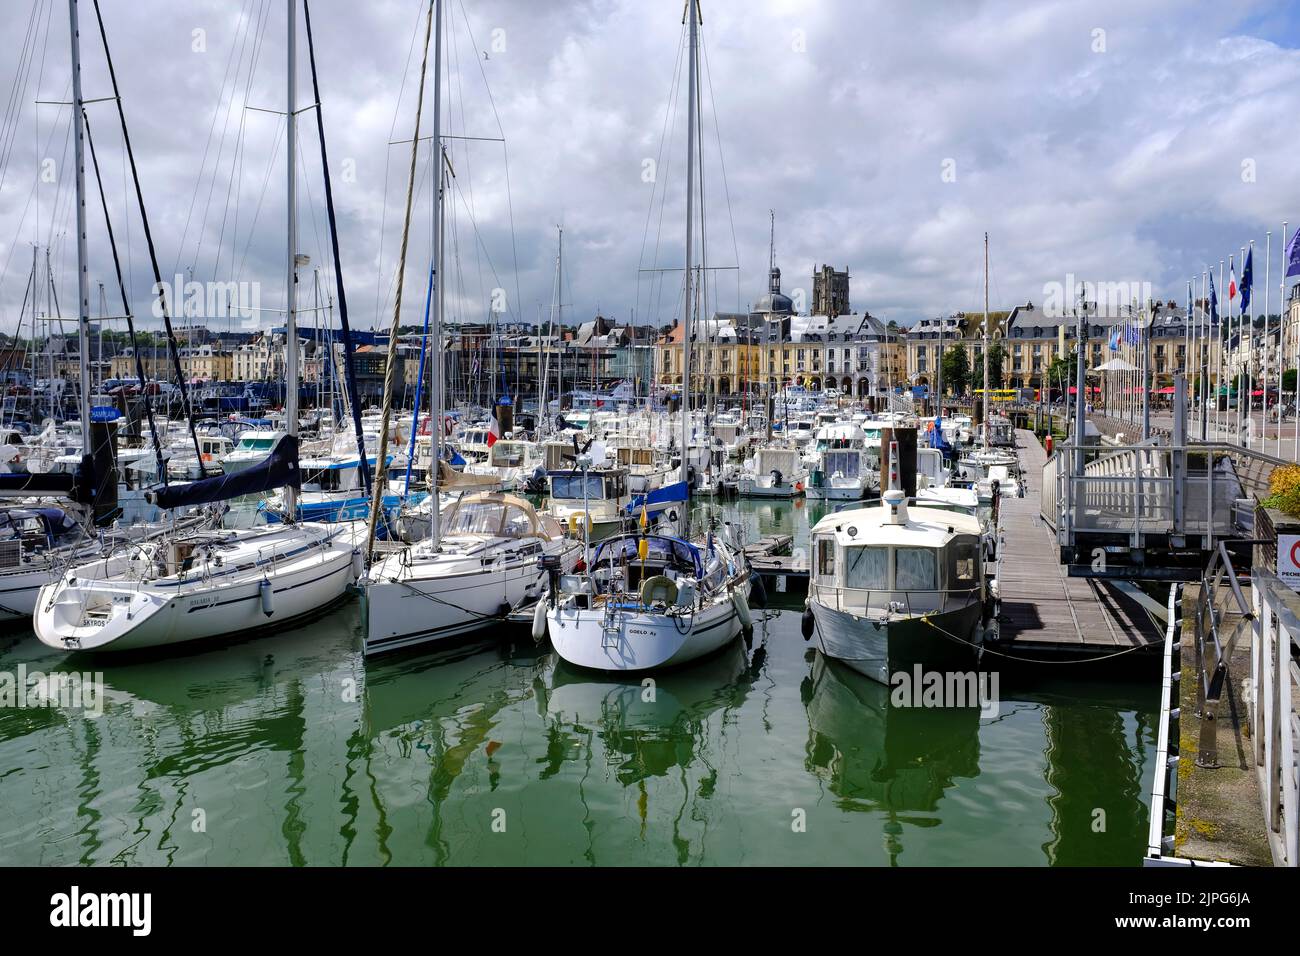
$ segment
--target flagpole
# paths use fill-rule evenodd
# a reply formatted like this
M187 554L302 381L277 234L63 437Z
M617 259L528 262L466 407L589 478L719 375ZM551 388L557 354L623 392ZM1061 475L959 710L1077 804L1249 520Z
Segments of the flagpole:
M1209 361L1202 361L1202 355L1206 338L1206 334L1202 327L1208 323L1208 300L1206 292L1206 274L1203 270L1201 280L1201 291L1202 311L1198 326L1201 341L1198 345L1195 357L1195 366L1199 371L1200 385L1197 389L1198 403L1200 407L1199 425L1202 441L1205 437L1204 414L1205 409L1203 395L1205 384L1209 371Z
M1222 436L1222 431L1228 420L1226 404L1228 395L1230 395L1230 381L1229 388L1224 397L1224 408L1220 411L1217 394L1215 398L1215 441L1220 440ZM1223 376L1225 371L1231 376L1229 369L1229 360L1226 354L1228 344L1226 341L1220 351L1220 387L1222 387ZM1219 288L1224 288L1224 267L1225 261L1221 258L1220 265ZM1227 331L1231 336L1231 313L1230 311Z

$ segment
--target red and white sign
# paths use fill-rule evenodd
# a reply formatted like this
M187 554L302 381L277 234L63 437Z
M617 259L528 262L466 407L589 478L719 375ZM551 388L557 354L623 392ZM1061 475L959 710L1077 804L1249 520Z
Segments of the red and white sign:
M1280 534L1278 538L1278 546L1277 571L1279 579L1288 587L1295 591L1300 592L1300 535L1294 535Z

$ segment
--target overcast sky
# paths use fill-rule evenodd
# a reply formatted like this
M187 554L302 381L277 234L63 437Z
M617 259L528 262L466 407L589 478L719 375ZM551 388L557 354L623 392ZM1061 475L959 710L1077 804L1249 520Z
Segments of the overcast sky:
M1266 230L1273 230L1272 303L1277 304L1282 220L1300 221L1296 119L1300 113L1300 12L1288 2L866 2L862 0L707 0L703 3L704 213L712 308L746 308L766 290L770 210L776 210L776 258L787 294L810 289L813 268L823 262L850 270L852 308L902 322L982 305L982 233L991 233L992 307L1037 301L1069 274L1091 281L1150 282L1156 296L1184 298L1186 280L1254 239L1261 306ZM685 106L681 0L447 0L442 127L447 142L456 179L447 203L449 318L483 319L495 288L509 315L532 320L553 303L557 225L564 226L564 315L669 322L679 310L680 270L684 256ZM286 181L283 116L286 88L285 0L101 0L163 276L193 269L193 279L253 282L263 310L284 307ZM324 120L339 219L343 272L354 326L389 325L410 158L412 132L427 0L316 0L312 5ZM76 312L69 108L35 103L71 99L66 0L6 0L0 7L0 79L8 105L0 132L0 328L14 329L28 284L33 242L48 246L62 313ZM112 103L88 105L114 228L139 315L150 314L150 270ZM299 251L330 266L315 113L299 114ZM430 258L432 171L427 144L419 153L401 321L421 321ZM88 166L90 277L107 285L110 316L121 313L94 175ZM81 0L84 97L112 94L91 2ZM313 103L300 3L298 106ZM432 130L432 59L421 134ZM308 270L301 306L314 297Z

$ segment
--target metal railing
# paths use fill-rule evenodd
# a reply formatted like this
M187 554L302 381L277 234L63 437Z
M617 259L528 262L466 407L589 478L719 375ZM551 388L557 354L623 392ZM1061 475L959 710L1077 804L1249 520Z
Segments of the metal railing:
M1212 550L1216 538L1240 536L1243 494L1247 494L1235 459L1260 459L1259 455L1237 447L1212 443L1177 446L1130 445L1106 447L1105 454L1083 465L1083 474L1074 474L1072 466L1080 453L1096 453L1097 446L1062 445L1043 468L1042 516L1057 531L1062 546L1069 546L1076 531L1128 534L1131 547L1142 548L1144 534L1202 534L1206 550ZM1252 476L1251 491L1258 485L1258 476Z
M1227 685L1229 667L1239 636L1255 620L1255 612L1245 597L1225 543L1221 541L1201 579L1193 616L1197 685L1197 715L1200 722L1200 734L1196 761L1198 766L1210 768L1218 767L1217 718L1222 697ZM1231 615L1237 619L1229 624L1226 618Z
M949 610L950 600L957 606L963 607L970 603L970 599L980 594L980 587L940 589L867 589L814 584L809 589L829 607L850 613L876 611L882 614L899 613L912 617L922 614L942 614ZM872 604L872 595L876 596L878 603ZM919 596L914 607L913 594Z
M1295 613L1298 598L1275 574L1257 567L1251 575L1254 637L1251 658L1251 736L1270 848L1275 865L1293 867L1300 865L1300 802L1296 747L1300 737L1300 720L1295 709L1300 697L1300 620Z
M1166 853L1172 853L1174 846L1174 835L1165 833L1170 818L1176 811L1176 774L1179 758L1178 737L1171 726L1179 717L1179 709L1175 704L1180 670L1175 661L1175 650L1181 643L1181 615L1177 612L1182 593L1180 585L1175 584L1170 586L1167 602L1168 618L1162 661L1161 703L1154 776L1150 803L1148 845L1144 865L1163 865Z

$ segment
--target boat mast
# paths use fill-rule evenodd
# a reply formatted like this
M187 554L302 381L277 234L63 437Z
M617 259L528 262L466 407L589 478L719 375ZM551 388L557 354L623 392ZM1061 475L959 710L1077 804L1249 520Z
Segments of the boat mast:
M287 433L295 439L298 435L298 358L296 312L297 270L296 247L297 243L296 222L296 0L287 0L287 86L286 119L287 175L286 321L285 342L286 354L285 411ZM284 488L286 522L294 522L297 513L298 491L291 484Z
M680 481L689 482L690 391L691 387L692 281L695 151L698 0L688 0L689 34L687 162L685 171L687 176L685 258L683 310L683 364L681 414ZM689 508L683 508L683 523L682 536L686 538L689 519Z
M431 396L431 416L429 490L431 500L430 517L430 537L434 547L439 543L441 533L439 491L438 486L444 431L444 362L442 346L442 322L445 306L444 255L444 200L448 166L441 141L441 88L442 0L435 0L431 7L434 49L433 114L433 160L436 164L436 181L433 229L433 272L436 285L431 303L432 361L430 376ZM419 110L417 106L417 130L415 135L418 144ZM423 97L423 66L420 97ZM426 52L428 43L428 33L426 29ZM413 176L415 167L413 161L411 170Z
M984 236L984 315L982 337L982 355L983 401L982 412L983 426L983 446L987 450L989 446L989 397L990 393L989 372L989 356L990 340L989 317L989 277L988 232Z
M77 0L69 0L69 12L72 70L77 249L78 279L78 331L80 360L80 398L79 403L83 453L90 453L90 416L89 405L90 381L88 326L89 318L89 286L87 256L84 153L84 130L83 102L80 69L79 33ZM53 376L49 385L53 392Z

